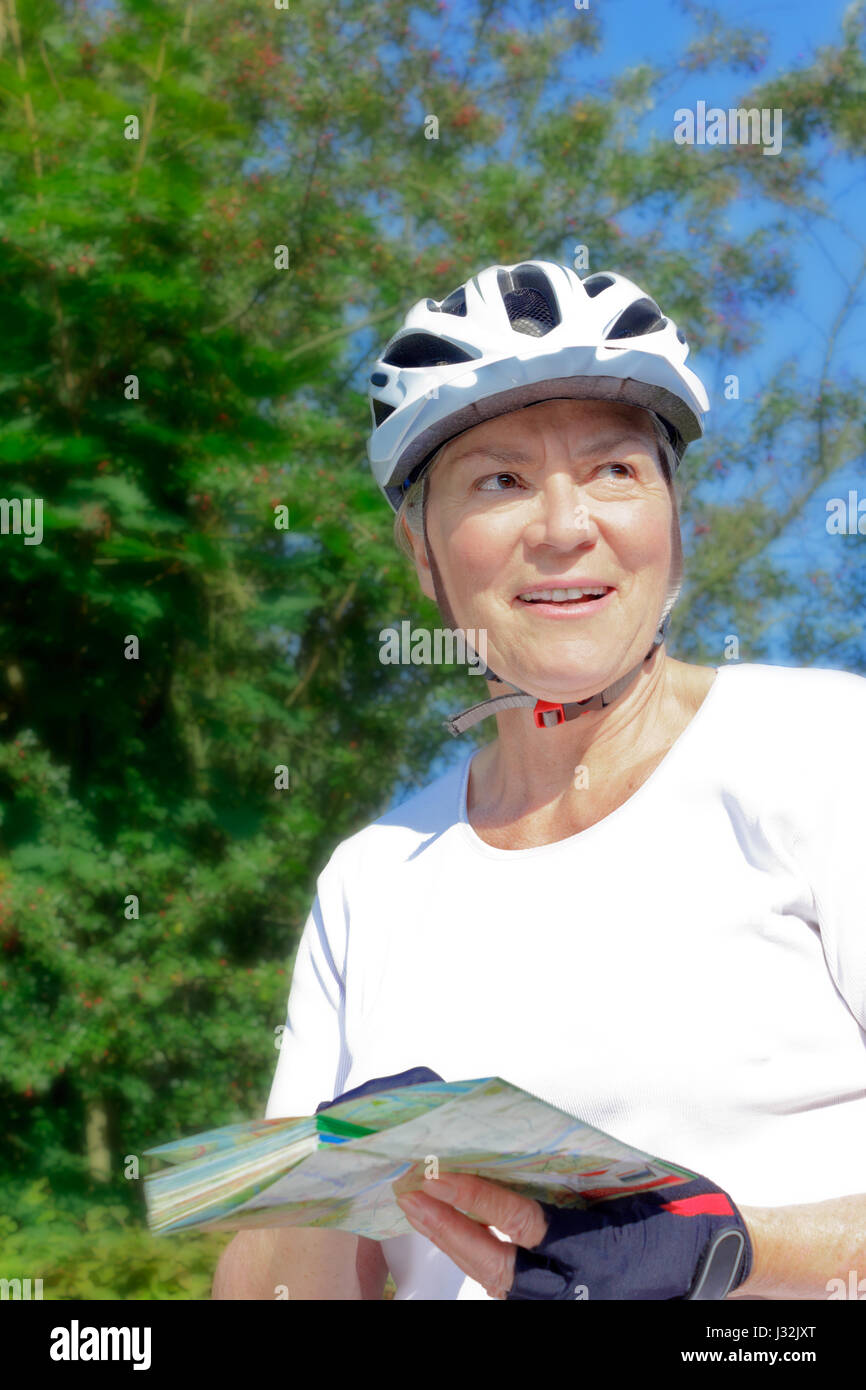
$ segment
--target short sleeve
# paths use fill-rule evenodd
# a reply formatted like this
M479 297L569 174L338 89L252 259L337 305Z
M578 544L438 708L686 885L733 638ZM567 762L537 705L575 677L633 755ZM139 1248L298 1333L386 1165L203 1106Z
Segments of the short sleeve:
M265 1114L266 1119L312 1115L320 1102L330 1100L339 1093L348 1067L344 1065L345 1009L345 980L336 960L328 929L332 927L338 941L341 915L337 902L337 922L325 921L330 895L323 890L323 875L298 947L288 999L286 1026L282 1032L278 1060Z
M808 873L827 966L834 983L862 1029L866 1030L866 736L866 678L852 673L835 672L835 690L815 713L817 722L811 735L805 730L801 756L813 763L812 774L803 779L810 788L808 828L796 848Z

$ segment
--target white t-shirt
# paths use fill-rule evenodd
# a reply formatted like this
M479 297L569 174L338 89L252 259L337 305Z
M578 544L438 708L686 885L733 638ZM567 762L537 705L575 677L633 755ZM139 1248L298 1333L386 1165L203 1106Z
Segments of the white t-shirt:
M783 1206L866 1192L866 678L840 671L744 664L721 667L700 709L646 782L620 807L588 829L553 844L518 850L491 848L472 830L465 811L471 746L458 766L337 846L326 866L299 945L267 1117L310 1114L319 1103L369 1080L427 1065L448 1081L498 1075L624 1141L711 1178L741 1206ZM483 1289L423 1236L414 1233L381 1242L401 1299L488 1298Z

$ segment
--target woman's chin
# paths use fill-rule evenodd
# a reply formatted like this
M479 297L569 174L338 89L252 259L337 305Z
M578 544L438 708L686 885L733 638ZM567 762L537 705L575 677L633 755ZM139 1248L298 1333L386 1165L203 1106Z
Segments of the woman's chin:
M599 668L597 676L581 669L581 685L576 688L574 684L574 668L570 672L560 672L555 676L549 675L544 677L537 670L522 676L507 676L490 663L493 669L505 679L520 689L551 703L568 703L590 698L618 677L608 669Z
M498 665L494 654L487 657L487 665L501 677L525 691L550 693L539 694L539 698L558 703L574 702L591 697L618 679L640 661L642 655L646 655L652 640L651 635L642 650L623 666L624 654L620 646L616 650L585 652L576 651L572 654L557 653L555 662L551 661L551 650L539 651L537 661L533 661L531 652L521 651L520 660L509 663L504 659ZM579 687L575 685L575 676L579 677Z

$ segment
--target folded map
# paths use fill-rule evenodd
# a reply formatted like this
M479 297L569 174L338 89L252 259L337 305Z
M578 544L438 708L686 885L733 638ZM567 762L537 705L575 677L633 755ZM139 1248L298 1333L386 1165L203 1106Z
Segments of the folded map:
M565 1207L581 1207L627 1193L679 1186L698 1175L625 1144L496 1076L450 1083L428 1082L373 1093L334 1104L314 1116L255 1121L227 1126L144 1151L172 1166L144 1177L149 1228L157 1235L185 1229L230 1230L283 1226L334 1227L377 1240L414 1231L397 1204L391 1184L418 1163L431 1178L450 1171L474 1174L503 1185L523 1195Z

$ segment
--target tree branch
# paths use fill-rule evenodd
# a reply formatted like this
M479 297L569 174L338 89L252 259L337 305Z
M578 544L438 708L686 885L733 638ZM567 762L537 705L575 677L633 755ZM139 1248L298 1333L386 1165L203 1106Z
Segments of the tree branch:
M307 669L300 681L285 701L286 708L292 705L309 682L315 671L325 650L324 640L320 641ZM332 628L338 623L355 593L359 581L353 580L348 587L333 616Z

